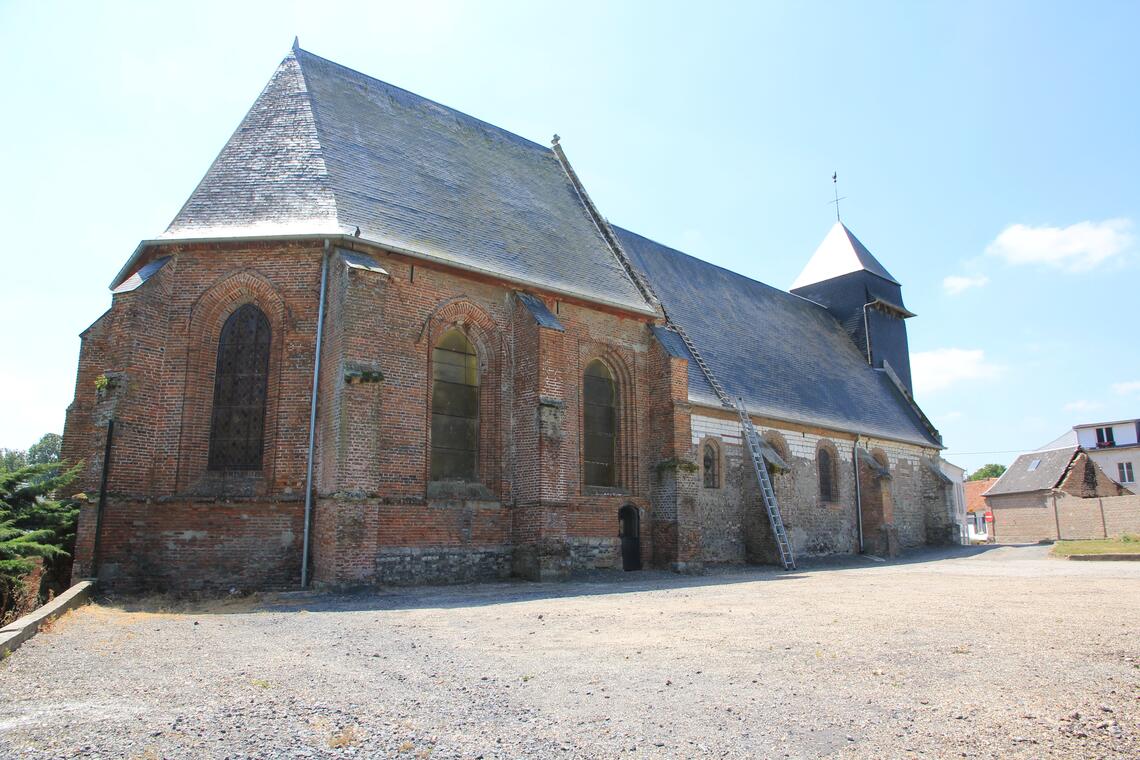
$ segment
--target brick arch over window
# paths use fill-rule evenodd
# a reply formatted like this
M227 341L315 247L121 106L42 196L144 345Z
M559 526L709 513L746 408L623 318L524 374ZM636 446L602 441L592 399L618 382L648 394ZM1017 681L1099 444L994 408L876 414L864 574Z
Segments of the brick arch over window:
M218 484L197 482L209 472L210 431L212 426L219 344L223 328L232 315L244 306L253 304L267 320L270 337L266 375L264 422L262 429L262 453L260 467L248 474L261 477L261 484L251 486L254 492L265 492L273 482L277 463L278 395L283 367L283 352L292 327L284 301L273 285L263 277L253 272L240 272L220 280L201 295L191 308L187 339L186 369L180 437L177 490L216 490Z
M635 412L637 408L636 389L631 370L631 359L626 357L620 349L600 343L583 346L578 374L579 390L579 471L583 488L614 488L632 493L636 492L636 425ZM613 378L615 394L614 406L615 432L613 482L612 486L595 486L587 484L586 471L586 437L585 426L586 414L585 381L587 368L594 362L602 362Z
M432 424L434 400L434 381L433 350L448 332L455 331L461 333L474 349L477 369L477 424L476 480L501 498L508 498L502 491L503 452L506 448L501 440L500 411L505 403L502 376L503 333L490 315L471 301L462 298L445 301L436 307L424 326L421 343L427 365L426 434L424 465L424 483L432 481Z
M817 447L816 456L818 491L820 502L834 503L839 501L839 460L837 450L833 443L827 440L822 440Z

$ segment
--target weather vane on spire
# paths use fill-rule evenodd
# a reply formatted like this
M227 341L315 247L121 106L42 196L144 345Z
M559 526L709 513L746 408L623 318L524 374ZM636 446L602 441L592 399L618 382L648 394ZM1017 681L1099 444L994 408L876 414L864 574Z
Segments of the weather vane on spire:
M834 203L836 210L836 214L837 222L840 221L840 213L839 202L846 198L838 196L837 181L837 172L833 172L832 178L833 182L835 196L835 200L829 203Z

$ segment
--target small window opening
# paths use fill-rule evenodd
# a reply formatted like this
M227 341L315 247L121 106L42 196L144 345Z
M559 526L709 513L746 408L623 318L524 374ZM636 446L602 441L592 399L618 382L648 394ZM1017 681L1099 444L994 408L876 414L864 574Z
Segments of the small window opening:
M703 448L703 486L707 489L716 489L720 487L719 480L719 456L715 445L710 442L706 442Z
M1118 466L1119 482L1124 483L1134 483L1134 474L1132 462L1119 462Z
M1039 466L1042 460L1038 459L1033 459L1030 463L1028 467L1028 471L1035 471Z
M833 502L837 501L834 462L831 452L825 448L821 448L817 456L817 462L819 482L820 500L827 502Z

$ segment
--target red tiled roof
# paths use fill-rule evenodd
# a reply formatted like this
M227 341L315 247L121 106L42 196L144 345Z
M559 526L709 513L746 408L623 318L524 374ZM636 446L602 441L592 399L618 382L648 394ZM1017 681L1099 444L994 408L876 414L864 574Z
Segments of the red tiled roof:
M992 486L997 480L997 478L989 478L984 480L972 481L966 481L964 485L966 501L966 508L967 512L984 512L987 508L984 500L981 495Z

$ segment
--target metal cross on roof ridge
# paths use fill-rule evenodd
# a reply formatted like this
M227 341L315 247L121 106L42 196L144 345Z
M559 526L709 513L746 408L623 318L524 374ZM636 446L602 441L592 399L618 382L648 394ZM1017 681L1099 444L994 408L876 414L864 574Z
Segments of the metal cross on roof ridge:
M839 202L847 198L838 196L837 181L837 172L834 172L832 177L835 195L835 200L828 203L834 203L836 210L836 214L837 222L841 221L840 216L840 211Z

